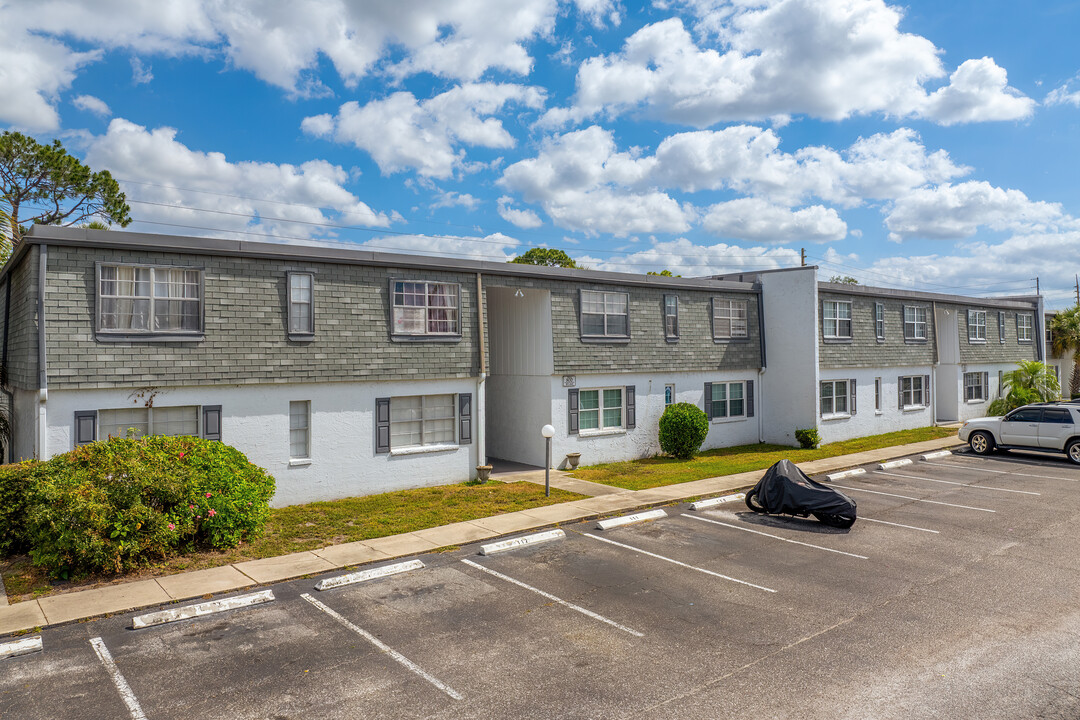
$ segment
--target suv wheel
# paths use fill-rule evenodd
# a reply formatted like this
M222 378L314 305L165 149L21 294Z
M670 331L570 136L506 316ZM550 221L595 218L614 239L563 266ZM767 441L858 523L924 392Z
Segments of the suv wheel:
M994 446L994 442L992 438L988 433L980 431L972 434L969 440L969 445L974 453L981 455L986 455L993 451ZM1080 448L1078 448L1076 453L1080 454Z
M1066 448L1066 453L1069 459L1075 464L1080 465L1080 439L1075 439L1068 444Z

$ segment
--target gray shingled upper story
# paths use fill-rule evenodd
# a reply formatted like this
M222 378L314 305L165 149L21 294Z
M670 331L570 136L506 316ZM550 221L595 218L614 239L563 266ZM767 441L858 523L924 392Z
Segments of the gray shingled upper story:
M9 386L22 389L37 389L39 385L38 358L38 333L37 314L39 261L37 247L29 247L21 262L14 266L5 279L10 284L11 310L0 316L0 324L5 317L10 318L10 326L7 330L7 378Z
M958 313L960 358L962 363L991 363L1014 362L1039 359L1035 341L1038 337L1039 329L1035 321L1035 308L1025 312L1009 309L998 309L985 305L972 304L953 307ZM972 340L969 336L969 314L971 310L982 310L986 312L986 341ZM1022 342L1018 340L1018 317L1021 313L1032 317L1032 342ZM1003 343L999 329L999 313L1005 313L1005 334Z
M54 228L44 228L29 237L29 244L48 243L48 267L45 309L50 388L140 387L162 385L277 383L474 377L479 371L475 272L483 272L485 285L502 283L500 276L511 276L511 283L551 290L555 373L632 372L757 368L760 364L757 295L750 284L579 271L328 249ZM204 269L204 338L191 341L99 341L95 332L96 262L196 267ZM461 291L462 337L454 342L394 342L389 333L389 285L391 278L459 283ZM630 295L630 343L590 343L580 339L577 313L581 288L626 290ZM314 272L316 336L309 342L290 341L286 329L286 271ZM713 343L709 302L714 296L748 300L748 341ZM667 343L663 335L662 304L665 292L679 295L682 331L679 343ZM28 255L5 270L14 281L31 266ZM35 345L18 354L36 361L36 332L28 333ZM160 250L148 245L160 239Z

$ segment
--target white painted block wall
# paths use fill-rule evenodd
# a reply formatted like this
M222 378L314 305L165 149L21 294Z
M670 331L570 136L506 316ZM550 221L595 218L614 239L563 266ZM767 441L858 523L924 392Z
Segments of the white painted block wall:
M933 375L931 365L903 368L837 369L822 369L821 380L855 379L856 383L856 414L845 418L825 419L819 415L817 422L822 444L901 430L930 426L934 424L934 409L929 406L917 409L900 410L898 406L898 377L912 375ZM881 410L875 409L875 379L879 376L882 381ZM931 392L936 393L937 389L932 383Z

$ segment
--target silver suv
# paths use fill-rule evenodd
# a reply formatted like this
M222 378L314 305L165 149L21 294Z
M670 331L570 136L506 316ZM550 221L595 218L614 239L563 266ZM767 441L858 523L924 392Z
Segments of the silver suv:
M1080 402L1043 403L1028 405L1016 409L1002 417L988 417L969 420L959 430L959 438L968 443L974 452L981 455L990 454L995 448L1029 450L1054 453L1064 452L1072 463L1080 464Z

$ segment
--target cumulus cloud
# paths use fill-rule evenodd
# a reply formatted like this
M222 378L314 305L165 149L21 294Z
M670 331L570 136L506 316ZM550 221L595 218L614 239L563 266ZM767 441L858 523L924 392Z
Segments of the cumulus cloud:
M702 219L702 227L708 232L719 237L736 238L750 242L769 243L785 243L799 241L819 243L842 240L847 234L847 226L834 209L817 205L796 210L771 204L759 198L741 198L711 206Z
M1030 200L1019 190L998 188L980 180L953 185L949 184L915 190L893 203L885 219L892 240L897 241L915 237L938 239L960 239L973 236L980 227L999 230L1043 232L1061 227L1076 227L1076 220L1064 214L1059 204Z
M101 117L108 117L112 114L110 109L106 103L97 97L86 95L79 95L73 99L72 104L78 109L92 113Z
M505 262L516 256L520 242L516 239L501 233L494 233L481 237L438 235L390 235L377 237L358 244L359 247L385 252L400 252L498 262Z
M643 273L651 270L658 271L668 268L674 274L686 277L700 277L743 270L772 269L797 265L800 257L798 251L783 248L745 247L723 243L705 246L695 244L684 237L672 241L656 243L647 249L624 255L617 255L607 258L598 258L586 255L576 258L577 262L593 269L617 272Z
M519 209L512 207L513 199L508 196L501 196L497 201L497 209L498 213L503 219L520 228L525 229L533 229L542 226L543 222L536 213L528 209Z
M1080 78L1080 76L1071 79L1048 93L1043 103L1048 106L1070 104L1080 109L1080 89L1073 89Z
M628 38L620 52L587 59L579 68L572 106L552 109L541 119L541 126L556 127L600 115L610 116L635 111L667 121L702 128L721 122L764 119L800 113L833 121L873 112L899 117L921 117L945 123L1023 118L1031 114L1034 103L1007 86L1004 71L987 58L966 62L952 75L951 84L928 95L925 84L946 74L937 49L927 38L900 31L901 12L879 0L765 0L751 3L690 3L699 14L703 43L699 46L680 18L671 18L643 27ZM706 45L714 41L722 50Z
M375 211L342 186L349 178L345 169L319 159L296 165L253 162L230 162L222 153L194 151L176 139L176 130L164 127L151 130L121 118L112 120L105 135L89 137L85 158L90 166L109 170L119 180L129 200L136 222L152 223L155 231L257 240L278 239L285 240L335 236L336 230L326 224L386 227L391 223L386 214Z
M304 132L321 137L330 137L339 142L352 144L370 154L385 175L414 169L424 176L446 178L462 165L465 152L457 147L461 144L492 148L514 147L515 140L494 115L509 103L537 109L544 103L544 94L540 88L511 84L479 83L459 86L427 100L420 101L410 92L402 91L364 105L351 101L342 105L336 116L325 114L305 118L301 125Z

